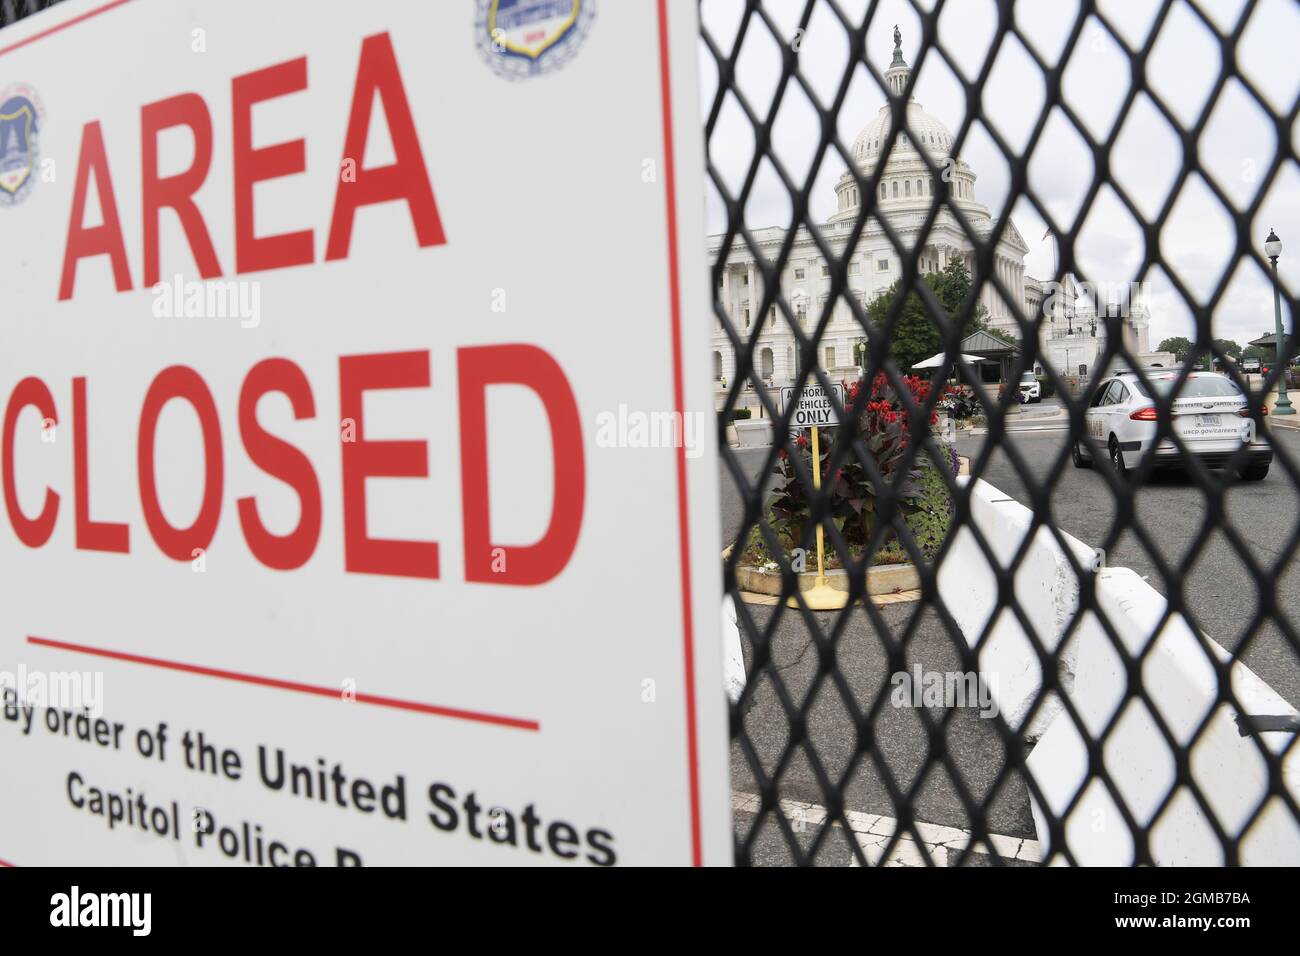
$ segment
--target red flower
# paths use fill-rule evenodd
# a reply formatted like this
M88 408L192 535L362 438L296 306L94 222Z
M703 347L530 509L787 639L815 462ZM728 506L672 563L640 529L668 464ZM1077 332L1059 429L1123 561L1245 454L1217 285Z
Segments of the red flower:
M801 433L798 436L796 440L797 446L802 449L807 447L808 441L805 435Z

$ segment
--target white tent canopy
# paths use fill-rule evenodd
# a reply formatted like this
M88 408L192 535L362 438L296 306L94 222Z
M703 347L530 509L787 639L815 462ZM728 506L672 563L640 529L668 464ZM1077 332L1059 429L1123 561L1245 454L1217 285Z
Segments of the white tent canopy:
M949 359L947 352L942 352L921 361L917 362L912 365L912 369L922 369L937 368L945 365ZM983 357L975 355L963 354L958 357L963 362L974 364L983 361Z

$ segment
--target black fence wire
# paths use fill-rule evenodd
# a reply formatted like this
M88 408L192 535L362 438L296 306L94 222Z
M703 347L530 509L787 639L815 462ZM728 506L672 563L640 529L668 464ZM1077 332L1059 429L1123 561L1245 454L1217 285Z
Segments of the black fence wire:
M1282 779L1296 730L1294 719L1263 721L1239 698L1229 675L1264 632L1293 673L1300 658L1295 626L1276 588L1300 542L1295 503L1296 463L1282 442L1273 442L1273 481L1289 485L1279 516L1288 540L1276 553L1252 546L1250 529L1235 526L1225 505L1231 488L1267 472L1257 448L1244 441L1216 457L1189 455L1190 433L1171 425L1171 411L1209 356L1238 384L1260 439L1267 434L1264 403L1295 355L1289 339L1256 392L1215 339L1215 318L1238 267L1252 263L1273 281L1257 213L1274 180L1293 162L1297 102L1280 112L1239 67L1238 44L1260 5L1246 2L1226 27L1194 2L1157 3L1145 40L1136 46L1093 1L1059 5L1072 22L1061 54L1051 63L1017 25L1018 2L986 3L992 38L973 76L945 48L940 22L953 0L908 4L919 29L909 67L896 28L893 64L866 42L882 4L871 1L854 17L836 0L701 2L702 42L717 81L706 106L709 175L726 227L711 247L724 465L744 512L723 572L746 648L748 680L731 713L738 863L1080 863L1098 859L1087 846L1119 830L1131 848L1118 862L1251 862L1250 836L1266 842L1273 812L1293 839L1300 811ZM1181 363L1143 368L1122 308L1099 307L1089 325L1065 331L1105 344L1085 369L1056 366L1043 352L1052 322L1050 295L1029 303L1019 273L997 258L1017 204L1027 203L1056 238L1058 287L1095 280L1075 254L1082 225L1102 190L1109 190L1140 228L1141 263L1123 280L1141 282L1162 271L1192 317L1196 335ZM1099 556L1129 533L1148 556L1167 606L1137 642L1124 640L1101 597L1102 560L1080 552L1053 523L1065 472L1096 463L1098 508L1113 514ZM983 654L1009 618L1017 624L1036 689L1024 712L971 723L954 706L912 707L899 719L898 674L927 679L917 662L997 680ZM1162 227L1193 177L1221 203L1235 232L1232 262L1207 296L1193 292L1162 254ZM1202 162L1197 148L1230 81L1276 134L1276 152L1261 165L1254 197L1240 208ZM1189 570L1215 533L1248 572L1256 605L1230 655L1207 640L1184 593ZM1112 174L1116 139L1140 99L1148 101L1177 135L1182 151L1167 196L1153 216ZM1147 77L1146 66L1175 7L1214 37L1217 55L1199 64L1216 81L1193 123L1182 121ZM1086 28L1103 30L1128 58L1130 87L1106 135L1096 136L1063 93L1063 76ZM1202 497L1203 521L1179 560L1169 560L1136 505L1141 488L1153 481L1157 446L1177 457ZM1060 218L1031 188L1030 163L1055 116L1065 119L1081 143L1078 165L1094 173L1074 222ZM1037 115L1024 147L1016 151L987 119L983 94L1002 50L1015 44L1041 74L1045 102L1018 104ZM829 392L839 421L815 466L826 479L816 489L805 439L770 384L776 328L791 340L793 385ZM1165 630L1185 621L1215 685L1190 727L1172 716L1155 665ZM1020 414L1018 383L1026 372L1055 394L1066 419L1050 465L1032 468L1009 423ZM1156 433L1149 446L1111 436L1086 416L1108 374L1131 370L1121 387L1154 397ZM1226 707L1265 771L1241 808L1224 811L1222 766L1202 757ZM976 520L975 488L997 460L1017 478L1029 513L1023 532L1009 549ZM1083 644L1085 627L1110 643L1116 694L1107 720L1081 715L1068 659ZM1009 170L1006 198L982 228L957 161L977 131L994 144ZM1074 600L1064 621L1028 608L1018 580L1044 537L1055 544ZM1078 729L1077 774L1065 796L1031 767L1035 723L1053 715ZM954 477L952 446L933 422L953 401L947 377L961 376L986 418L986 436L956 442L969 449L969 479ZM966 109L951 140L908 103L926 70L950 73L963 88ZM812 607L795 574L806 569L819 526L843 575L848 605L838 610ZM983 627L959 621L949 605L972 552L956 553L957 541L975 542L995 600ZM865 571L889 550L916 567L915 602L888 605L869 592ZM961 357L990 307L1003 319L992 338L1006 344L1000 390ZM834 89L810 79L806 37L813 21L848 46ZM725 425L743 405L772 420L775 439L761 461L727 442ZM889 115L849 147L839 134L847 99L864 78ZM959 302L946 301L932 242L943 227L960 233L958 258L974 279ZM784 161L777 139L784 111L814 116L816 141L807 170ZM918 476L946 485L951 524L940 542L915 520ZM873 300L854 287L872 236L881 236L899 282ZM848 316L858 336L851 375L828 369L821 346L839 315ZM1176 812L1192 818L1221 853L1180 855L1160 841ZM764 183L788 201L789 217L777 230L755 228L749 217ZM1137 762L1169 777L1165 793L1139 796L1112 768ZM753 47L780 62L757 96L746 90L741 65ZM760 560L780 578L780 596L762 603L741 599ZM902 373L916 353L917 315L941 361L912 380ZM815 188L842 167L839 210L828 219L814 216ZM1164 754L1137 753L1120 725L1140 718ZM795 301L810 271L825 291ZM1026 826L1028 800L1041 816L1037 828ZM723 164L739 147L747 162ZM1283 289L1288 315L1297 302Z

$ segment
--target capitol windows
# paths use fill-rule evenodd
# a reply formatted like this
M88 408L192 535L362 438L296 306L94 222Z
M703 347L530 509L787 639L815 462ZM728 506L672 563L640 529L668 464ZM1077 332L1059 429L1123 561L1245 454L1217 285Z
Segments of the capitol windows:
M823 262L821 265L821 276L825 278L830 276L830 268L827 263Z
M880 186L880 197L882 200L887 198L887 186L883 182Z
M769 308L769 327L774 327L776 319L776 311L775 304Z
M834 346L827 346L825 349L825 367L829 369L834 367L836 363L835 352Z
M850 263L849 268L849 275L856 275L860 274L861 268L861 263L855 260Z
M890 267L890 262L888 258L877 259L877 272L888 272Z
M904 186L904 190L905 196L910 197L911 195L911 181L905 181Z
M929 189L929 194L932 198L934 195L934 182L933 178L928 179Z
M803 280L805 277L805 270L802 268L794 268L794 276L795 280Z
M892 192L893 198L898 198L899 192L899 186L897 181L892 182Z
M750 311L747 307L743 311L744 326L747 330L750 325Z
M796 307L796 320L801 328L805 326L806 322L806 307L802 304L798 304Z
M916 183L917 196L923 196L923 189L922 180L918 179Z

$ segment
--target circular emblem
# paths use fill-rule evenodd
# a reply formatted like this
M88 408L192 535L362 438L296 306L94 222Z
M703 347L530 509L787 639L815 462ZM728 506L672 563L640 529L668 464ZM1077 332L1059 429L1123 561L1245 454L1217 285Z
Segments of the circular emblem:
M45 122L45 113L40 100L33 88L21 83L0 88L0 207L16 205L24 200L33 189L37 178L39 158L39 138Z
M475 28L478 46L485 59L498 74L510 79L526 79L558 68L573 58L583 43L595 16L595 0L477 0Z

